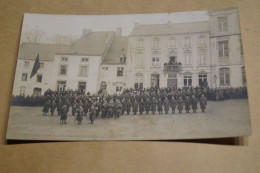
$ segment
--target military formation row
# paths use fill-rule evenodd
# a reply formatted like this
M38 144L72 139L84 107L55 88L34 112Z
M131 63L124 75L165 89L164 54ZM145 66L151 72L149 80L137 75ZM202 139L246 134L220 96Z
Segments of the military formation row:
M108 100L103 98L92 100L94 99L76 99L71 103L69 99L60 99L56 102L55 100L50 99L44 104L42 112L44 116L50 111L51 115L54 115L55 111L57 110L58 115L60 118L61 123L66 123L68 112L71 110L73 116L76 116L75 120L80 124L82 120L82 116L85 116L89 113L90 122L93 123L97 117L101 116L101 118L113 118L118 119L121 115L133 113L135 116L138 112L141 116L144 112L147 114L153 113L152 114L158 113L161 114L163 113L168 114L171 107L171 113L174 114L176 109L177 109L179 113L182 113L183 109L185 109L186 113L189 113L191 109L195 114L198 108L198 102L203 113L205 111L207 103L207 98L202 94L199 99L194 95L191 97L187 96L183 98L182 97L169 99L166 96L164 99L160 98L153 97L152 99L142 99L138 100L136 99L132 100L123 98L122 100L118 99L113 100L113 99Z

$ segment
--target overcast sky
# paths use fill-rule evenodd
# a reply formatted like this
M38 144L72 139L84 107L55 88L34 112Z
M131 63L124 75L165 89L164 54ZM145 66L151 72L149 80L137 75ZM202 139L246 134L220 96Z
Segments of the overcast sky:
M122 35L129 35L133 29L135 23L144 24L160 24L167 23L169 20L173 23L183 23L188 22L207 21L209 18L207 11L194 11L192 12L188 12L166 13L148 14L114 15L54 15L38 14L34 14L26 13L24 16L22 32L29 31L36 28L43 30L47 33L47 37L51 37L58 34L70 35L76 37L80 37L84 28L90 29L93 31L115 31L117 27L122 27Z

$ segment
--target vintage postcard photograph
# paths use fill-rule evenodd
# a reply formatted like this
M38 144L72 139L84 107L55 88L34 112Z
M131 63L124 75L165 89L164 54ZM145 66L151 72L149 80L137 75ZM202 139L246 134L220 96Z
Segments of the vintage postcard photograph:
M24 14L11 102L6 139L13 140L82 141L97 140L162 140L214 138L247 136L251 134L251 130L244 58L238 11L237 7L225 9L172 13L117 15L66 15Z

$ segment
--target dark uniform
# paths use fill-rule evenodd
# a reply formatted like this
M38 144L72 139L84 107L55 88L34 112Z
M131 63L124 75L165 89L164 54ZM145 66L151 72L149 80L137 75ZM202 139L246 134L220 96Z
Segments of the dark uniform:
M178 109L179 113L182 113L183 107L183 101L181 97L180 97L177 102L178 106Z
M122 112L122 105L119 100L117 104L116 103L117 109L117 111L115 115L115 119L118 119L120 116Z
M146 101L144 103L146 114L149 114L150 108L150 104L149 99L146 99Z
M95 120L95 105L94 104L92 105L91 106L89 110L89 113L90 117L89 117L91 125L92 124L93 124Z
M56 104L54 100L51 104L51 115L53 116L54 113L56 109Z
M76 119L78 122L78 124L81 124L82 119L83 120L82 116L83 114L83 110L82 106L78 106L78 108L76 108L76 115L77 113Z
M45 104L42 111L43 113L43 115L47 115L48 112L51 105L50 100L48 100Z
M121 112L122 116L126 110L126 100L124 98L122 101L122 114Z
M167 100L167 96L164 101L164 109L166 114L168 114L169 108L169 103L170 105L168 98Z
M202 97L200 99L200 107L203 113L204 112L205 112L206 107L207 103L207 100L204 96L203 94Z
M142 99L141 99L139 103L139 110L141 116L144 110L144 103Z
M158 109L159 114L162 114L162 107L163 103L162 103L161 99L158 99L157 103Z
M135 116L137 111L138 113L138 102L135 100L133 104L133 110Z
M192 108L194 113L196 113L198 101L196 97L193 95L191 101Z
M176 113L175 112L177 102L174 97L173 97L171 101L172 114Z
M156 106L157 104L155 99L153 99L150 103L152 114L155 114L156 110Z
M65 105L63 105L61 109L61 114L60 121L63 125L64 122L66 125L67 115L67 111L68 113L67 108L67 106Z
M190 101L189 96L186 96L186 99L184 101L186 113L189 113L190 109Z
M127 114L128 116L131 110L132 102L131 104L130 100L127 100L126 103L126 108Z

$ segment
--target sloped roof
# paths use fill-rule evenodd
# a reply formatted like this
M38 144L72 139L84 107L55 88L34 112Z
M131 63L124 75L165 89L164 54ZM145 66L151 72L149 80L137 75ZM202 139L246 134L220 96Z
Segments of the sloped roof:
M91 56L102 55L105 49L108 44L109 39L111 39L114 33L113 31L105 31L103 32L90 32L89 34L85 35L84 35L76 41L69 47L65 51L60 53L74 54L87 55Z
M18 57L19 59L34 60L35 60L38 54L39 54L39 56L40 60L51 61L53 60L54 56L57 51L61 52L66 50L69 46L67 45L50 44L38 43L22 43L19 48Z
M127 53L128 37L126 36L116 36L109 50L107 55L104 59L102 63L103 64L123 64L120 62L120 58L123 54L125 57Z
M50 44L40 43L22 43L19 48L18 58L21 59L33 60L36 59L37 54L39 53L40 60L51 61L53 61L55 53L56 54L65 54L86 55L91 55L95 56L102 55L105 49L108 44L109 39L111 39L114 33L113 31L110 31L106 32L91 32L88 34L83 36L77 40L71 45Z
M135 26L131 34L130 33L131 36L152 35L163 35L180 34L189 33L208 32L209 30L209 24L206 20L205 22L197 22L181 23L177 23L159 24L151 24L139 25Z

